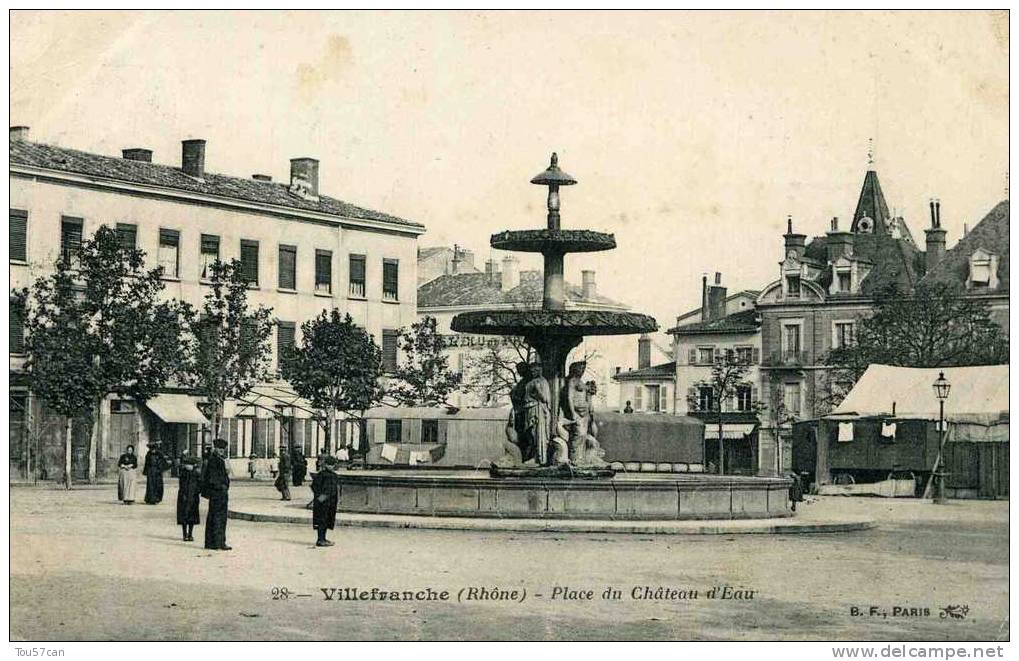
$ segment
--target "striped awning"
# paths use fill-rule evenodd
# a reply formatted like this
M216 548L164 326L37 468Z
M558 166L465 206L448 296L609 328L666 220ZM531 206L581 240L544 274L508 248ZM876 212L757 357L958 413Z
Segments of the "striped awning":
M725 423L722 429L723 439L742 439L752 433L756 425L751 423L740 424L730 423ZM706 423L704 436L705 440L718 440L718 424Z

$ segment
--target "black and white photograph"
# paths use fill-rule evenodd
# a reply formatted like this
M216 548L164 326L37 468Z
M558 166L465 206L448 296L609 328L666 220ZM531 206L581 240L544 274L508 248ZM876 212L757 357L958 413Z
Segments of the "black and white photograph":
M786 658L1006 658L1010 642L1009 434L1009 10L130 10L9 10L9 656L78 656L75 644L100 641L88 659L204 651L180 643L229 643L208 652L292 654L319 654L304 642L681 642L668 655Z

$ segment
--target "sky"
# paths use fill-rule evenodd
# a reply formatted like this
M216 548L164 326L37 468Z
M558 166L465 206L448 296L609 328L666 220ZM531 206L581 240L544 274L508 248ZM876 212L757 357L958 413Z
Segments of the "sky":
M205 138L207 170L237 176L266 173L287 181L290 157L320 158L320 190L328 195L426 224L421 246L459 244L474 250L480 263L489 256L488 237L497 231L545 226L545 189L528 184L557 150L561 167L580 182L562 192L562 226L614 232L617 250L567 256L567 278L579 284L581 268L595 269L599 292L656 317L665 330L677 315L699 306L701 274L719 271L730 290L761 288L777 278L787 214L798 232L821 236L834 216L850 220L868 163L869 141L886 198L922 243L929 198L939 196L950 247L1005 195L1008 160L1008 16L1003 12L60 12L12 11L10 124L30 125L32 140L112 155L127 147L151 147L156 163L180 164L180 139ZM534 257L522 255L522 267L541 267Z

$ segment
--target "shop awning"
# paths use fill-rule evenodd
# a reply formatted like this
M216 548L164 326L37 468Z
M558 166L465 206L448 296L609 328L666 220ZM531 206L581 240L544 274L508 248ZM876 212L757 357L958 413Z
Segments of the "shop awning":
M187 395L179 394L159 394L146 401L146 406L165 423L178 423L209 424L208 420L197 407L195 398Z
M742 439L751 434L756 424L749 423L743 424L727 423L723 425L722 435L724 439ZM705 425L705 431L704 436L705 440L718 440L718 425L707 422Z

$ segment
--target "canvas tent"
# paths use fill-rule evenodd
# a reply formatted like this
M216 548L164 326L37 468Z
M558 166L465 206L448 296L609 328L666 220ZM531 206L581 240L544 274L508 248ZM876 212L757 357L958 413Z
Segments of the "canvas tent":
M949 396L945 403L945 417L949 425L950 441L1003 442L1008 440L1008 365L938 368L913 368L871 364L850 392L828 418L837 419L887 416L902 419L939 420L939 402L934 393L932 385L942 371L951 385Z

